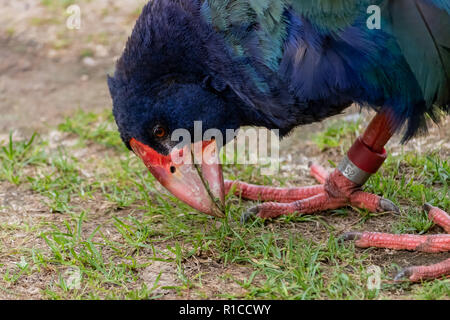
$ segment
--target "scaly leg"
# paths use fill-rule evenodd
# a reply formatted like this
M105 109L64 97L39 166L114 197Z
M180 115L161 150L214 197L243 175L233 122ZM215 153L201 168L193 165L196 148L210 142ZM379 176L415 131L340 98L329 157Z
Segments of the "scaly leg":
M362 191L361 187L373 173L377 171L386 158L386 152L384 146L392 135L391 131L385 129L390 127L389 118L386 114L379 114L373 120L362 137L357 140L338 169L328 175L325 169L317 165L311 165L311 173L322 185L299 188L274 188L250 185L240 182L225 182L229 191L232 185L236 185L236 193L247 199L253 200L270 201L251 208L243 217L244 221L251 217L256 215L262 218L273 218L283 215L287 215L295 213L302 213L306 214L348 206L349 205L370 210L374 212L398 211L397 207L390 201L376 195L370 194Z
M315 165L311 166L311 173L322 185L310 187L292 188L275 188L251 185L245 183L226 181L226 187L228 191L234 186L236 193L247 199L265 201L277 201L275 202L267 202L252 208L241 217L243 222L256 215L262 218L273 218L283 215L298 213L306 214L343 207L349 205L370 210L374 212L391 211L398 211L397 207L390 201L376 195L364 192L361 188L370 176L378 170L386 158L386 152L384 147L391 137L394 130L388 114L382 112L374 118L364 133L354 144L343 161L335 171L328 175L322 167ZM357 247L379 247L396 249L417 250L427 252L444 252L450 250L450 235L419 236L415 235L396 235L377 233L351 233L345 234L344 238L348 240L355 240ZM434 265L407 268L397 275L396 280L405 277L412 281L418 281L422 279L430 279L450 274L450 258L440 263ZM425 209L430 212L429 216L434 222L450 232L450 217L442 210L426 204Z
M357 247L366 248L371 247L395 249L396 250L409 250L433 253L444 252L450 251L450 234L423 235L393 234L369 232L350 232L343 235L343 240L354 240ZM401 271L394 279L399 280L406 278L412 281L417 281L438 278L450 274L450 258L439 263L428 266L416 266L407 268ZM428 216L433 222L442 227L448 233L450 233L450 216L442 210L427 204L423 208L429 212Z
M324 168L318 165L310 164L310 173L321 185L307 187L279 188L248 184L244 182L225 180L225 193L228 193L233 187L235 194L247 200L264 201L271 201L283 203L287 203L302 199L306 199L324 192L324 184L328 175L328 174Z

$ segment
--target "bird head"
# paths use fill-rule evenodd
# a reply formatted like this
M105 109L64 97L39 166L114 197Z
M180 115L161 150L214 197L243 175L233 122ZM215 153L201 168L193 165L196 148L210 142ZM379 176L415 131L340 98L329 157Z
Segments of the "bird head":
M222 172L218 157L220 149L227 141L227 129L238 129L240 120L235 116L230 116L229 111L233 109L220 94L209 89L203 84L167 81L153 90L141 90L137 88L128 88L128 94L116 93L114 79L110 77L109 81L114 102L114 115L124 143L140 157L146 166L159 182L178 198L196 209L207 214L219 217L223 216L224 194L224 188Z
M113 101L113 113L123 141L127 147L140 157L148 169L161 184L178 198L201 212L214 216L224 217L224 185L221 167L217 160L220 147L226 143L226 129L238 129L241 123L237 109L238 97L222 78L207 65L205 42L199 34L207 35L206 27L195 21L190 8L169 0L162 0L149 3L144 9L128 41L124 52L117 64L114 76L107 79Z
M243 54L227 40L225 35L212 24L208 15L204 16L206 2L187 0L152 0L143 8L123 53L117 63L114 76L107 79L113 101L113 112L123 142L140 157L157 180L177 197L202 212L215 216L223 216L224 184L220 165L211 160L218 156L218 149L234 137L230 132L235 132L239 127L251 125L263 126L269 129L280 129L281 136L287 134L299 120L294 115L294 101L283 79L264 64L256 53L254 44L258 42L258 28L251 26L232 29L241 37L243 28L247 31L244 43L255 56ZM180 156L195 158L182 163L173 161ZM180 130L190 136L179 143ZM195 123L200 123L200 129L196 128Z

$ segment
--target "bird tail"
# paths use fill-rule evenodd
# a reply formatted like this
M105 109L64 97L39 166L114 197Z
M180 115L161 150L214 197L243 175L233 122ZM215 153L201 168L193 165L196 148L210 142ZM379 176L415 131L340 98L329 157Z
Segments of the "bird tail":
M390 31L396 39L404 57L414 75L421 89L425 103L424 110L436 123L442 114L450 112L450 1L446 0L395 0L385 2L385 14L389 17L388 24ZM422 127L421 123L417 123L411 127L417 126ZM411 134L413 134L413 128L410 128Z

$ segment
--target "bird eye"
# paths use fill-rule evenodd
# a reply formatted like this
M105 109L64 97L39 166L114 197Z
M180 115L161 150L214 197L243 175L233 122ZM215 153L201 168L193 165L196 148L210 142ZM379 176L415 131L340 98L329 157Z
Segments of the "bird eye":
M165 128L159 125L158 125L154 127L153 132L154 136L159 137L157 138L162 138L166 135L166 131Z

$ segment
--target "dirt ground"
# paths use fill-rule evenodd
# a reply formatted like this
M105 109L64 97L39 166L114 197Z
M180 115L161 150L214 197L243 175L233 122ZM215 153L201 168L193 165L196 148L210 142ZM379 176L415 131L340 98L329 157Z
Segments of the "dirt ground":
M81 30L71 30L66 27L67 16L63 6L55 5L43 6L40 0L9 1L1 0L0 5L0 111L2 115L0 119L0 131L8 132L12 129L27 133L46 128L59 123L65 115L78 108L93 110L108 107L111 103L105 79L107 74L113 72L115 63L123 48L141 8L145 1L127 0L114 0L78 1L81 11ZM52 1L57 3L65 1Z
M41 0L0 0L0 141L13 131L16 138L25 137L36 131L51 138L53 127L80 108L87 111L101 111L111 107L111 102L105 76L113 72L115 62L122 50L142 6L146 1L136 0L61 1L66 4L77 3L81 8L81 30L69 30L66 26L65 5L42 4ZM305 185L315 183L308 175L307 165L309 161L317 161L325 165L329 159L338 163L340 155L331 150L321 153L313 143L304 138L314 132L323 129L322 123L299 128L293 135L282 142L281 155L288 163L282 167L282 174L291 177L289 183L293 185ZM31 191L15 187L8 183L0 182L0 195L3 199L3 205L14 209L0 213L1 222L26 224L30 226L57 223L61 220L61 215L50 213L36 194ZM248 270L223 266L211 260L207 265L191 259L185 267L187 274L202 269L207 276L203 279L204 291L220 292L222 287L214 281L217 274L231 273L237 278L246 278ZM404 148L420 152L426 151L429 146L441 146L440 157L450 159L450 123L448 119L441 127L432 127L430 136L416 139ZM450 256L450 254L429 255L420 253L397 252L387 250L371 255L372 262L387 265L394 261L398 264L415 264L437 262ZM40 291L49 279L30 276L20 287L14 288L15 295L0 290L0 298L42 298ZM145 282L153 283L161 270L165 272L159 282L169 287L177 283L176 269L157 262L144 270L142 276ZM92 231L101 222L111 218L111 211L106 203L92 201L94 215L84 224ZM42 239L31 239L27 233L19 234L11 232L10 242L12 247L23 245L42 248L46 245ZM358 216L343 217L327 217L327 223L334 225L337 231L348 231L359 220ZM369 221L365 226L368 230L386 231L395 217L380 217ZM327 238L326 230L318 234L299 224L298 231L319 241ZM0 253L0 264L8 264L7 250ZM85 153L102 155L105 149L88 149ZM243 290L235 282L226 282L230 286L234 286L236 291ZM395 151L399 141L392 141L391 148ZM58 143L66 137L57 136L53 139ZM165 298L178 298L176 294L166 294ZM116 214L126 217L128 210ZM432 228L431 233L439 232L438 228ZM357 110L352 110L347 114L352 114ZM389 298L402 298L393 295ZM48 277L52 277L50 269Z

